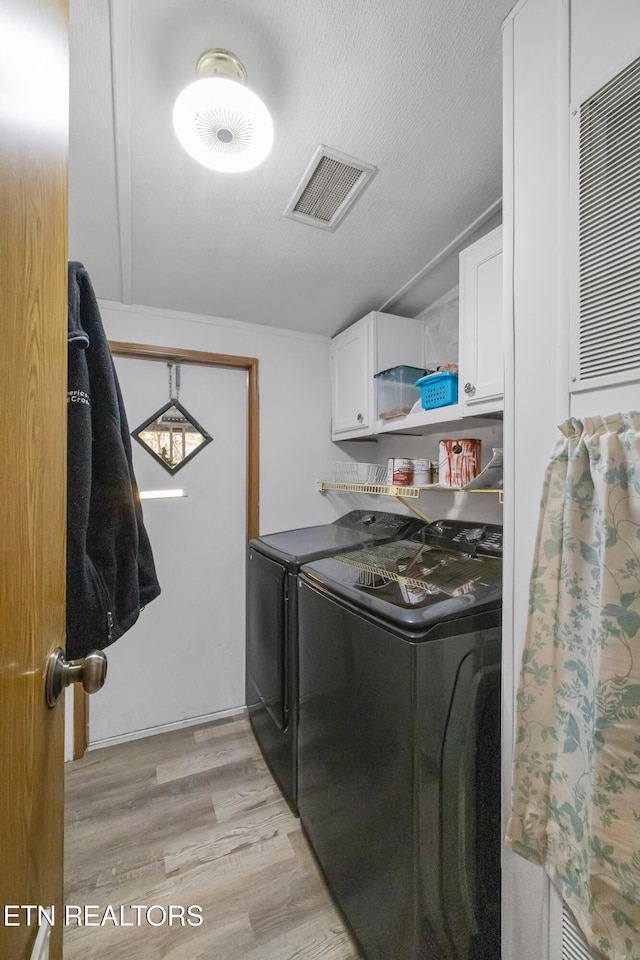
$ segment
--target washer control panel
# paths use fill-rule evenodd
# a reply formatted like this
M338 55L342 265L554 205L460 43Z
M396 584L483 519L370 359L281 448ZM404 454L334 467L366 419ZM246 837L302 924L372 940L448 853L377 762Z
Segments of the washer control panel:
M404 515L381 511L354 510L333 522L339 525L362 530L369 536L409 536L425 526L424 522L416 518L408 517Z
M503 546L503 533L501 525L476 522L443 519L435 521L424 528L422 532L425 542L449 549L453 549L463 553L501 557Z

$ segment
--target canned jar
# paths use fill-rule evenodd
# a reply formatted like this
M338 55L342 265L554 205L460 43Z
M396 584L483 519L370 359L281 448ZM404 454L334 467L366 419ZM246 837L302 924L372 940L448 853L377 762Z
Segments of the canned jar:
M413 466L414 470L413 479L413 484L416 486L428 485L430 481L430 461L426 459L413 459Z
M387 476L388 485L399 486L409 486L413 483L414 477L414 466L412 460L404 458L392 458L388 459Z

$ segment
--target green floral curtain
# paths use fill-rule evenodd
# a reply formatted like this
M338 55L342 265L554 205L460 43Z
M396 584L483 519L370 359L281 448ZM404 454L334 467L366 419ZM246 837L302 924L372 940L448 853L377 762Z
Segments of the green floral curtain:
M575 916L590 944L612 960L640 960L640 412L566 422L546 473L530 596L529 619L518 694L512 811L506 840L515 852L544 868Z

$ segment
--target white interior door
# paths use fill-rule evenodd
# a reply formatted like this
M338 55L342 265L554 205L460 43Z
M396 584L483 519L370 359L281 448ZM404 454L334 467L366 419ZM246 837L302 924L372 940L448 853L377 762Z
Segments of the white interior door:
M245 586L247 436L247 376L245 371L182 364L180 402L214 440L173 475L133 440L134 467L140 490L183 488L187 497L143 501L145 524L150 538L162 592L141 614L135 626L108 650L109 684L90 703L89 744L153 732L197 718L205 719L235 710L244 704ZM119 358L115 360L130 430L140 425L168 401L168 368L165 362Z

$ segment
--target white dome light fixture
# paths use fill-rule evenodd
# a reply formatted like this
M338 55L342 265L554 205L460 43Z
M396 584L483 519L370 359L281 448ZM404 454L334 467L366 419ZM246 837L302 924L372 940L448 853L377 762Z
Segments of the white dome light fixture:
M211 49L202 54L196 65L197 80L182 91L176 101L173 113L174 130L184 149L196 160L208 167L221 172L242 172L254 168L267 157L273 142L273 124L269 112L259 97L246 87L247 74L243 65L235 55L224 49Z

